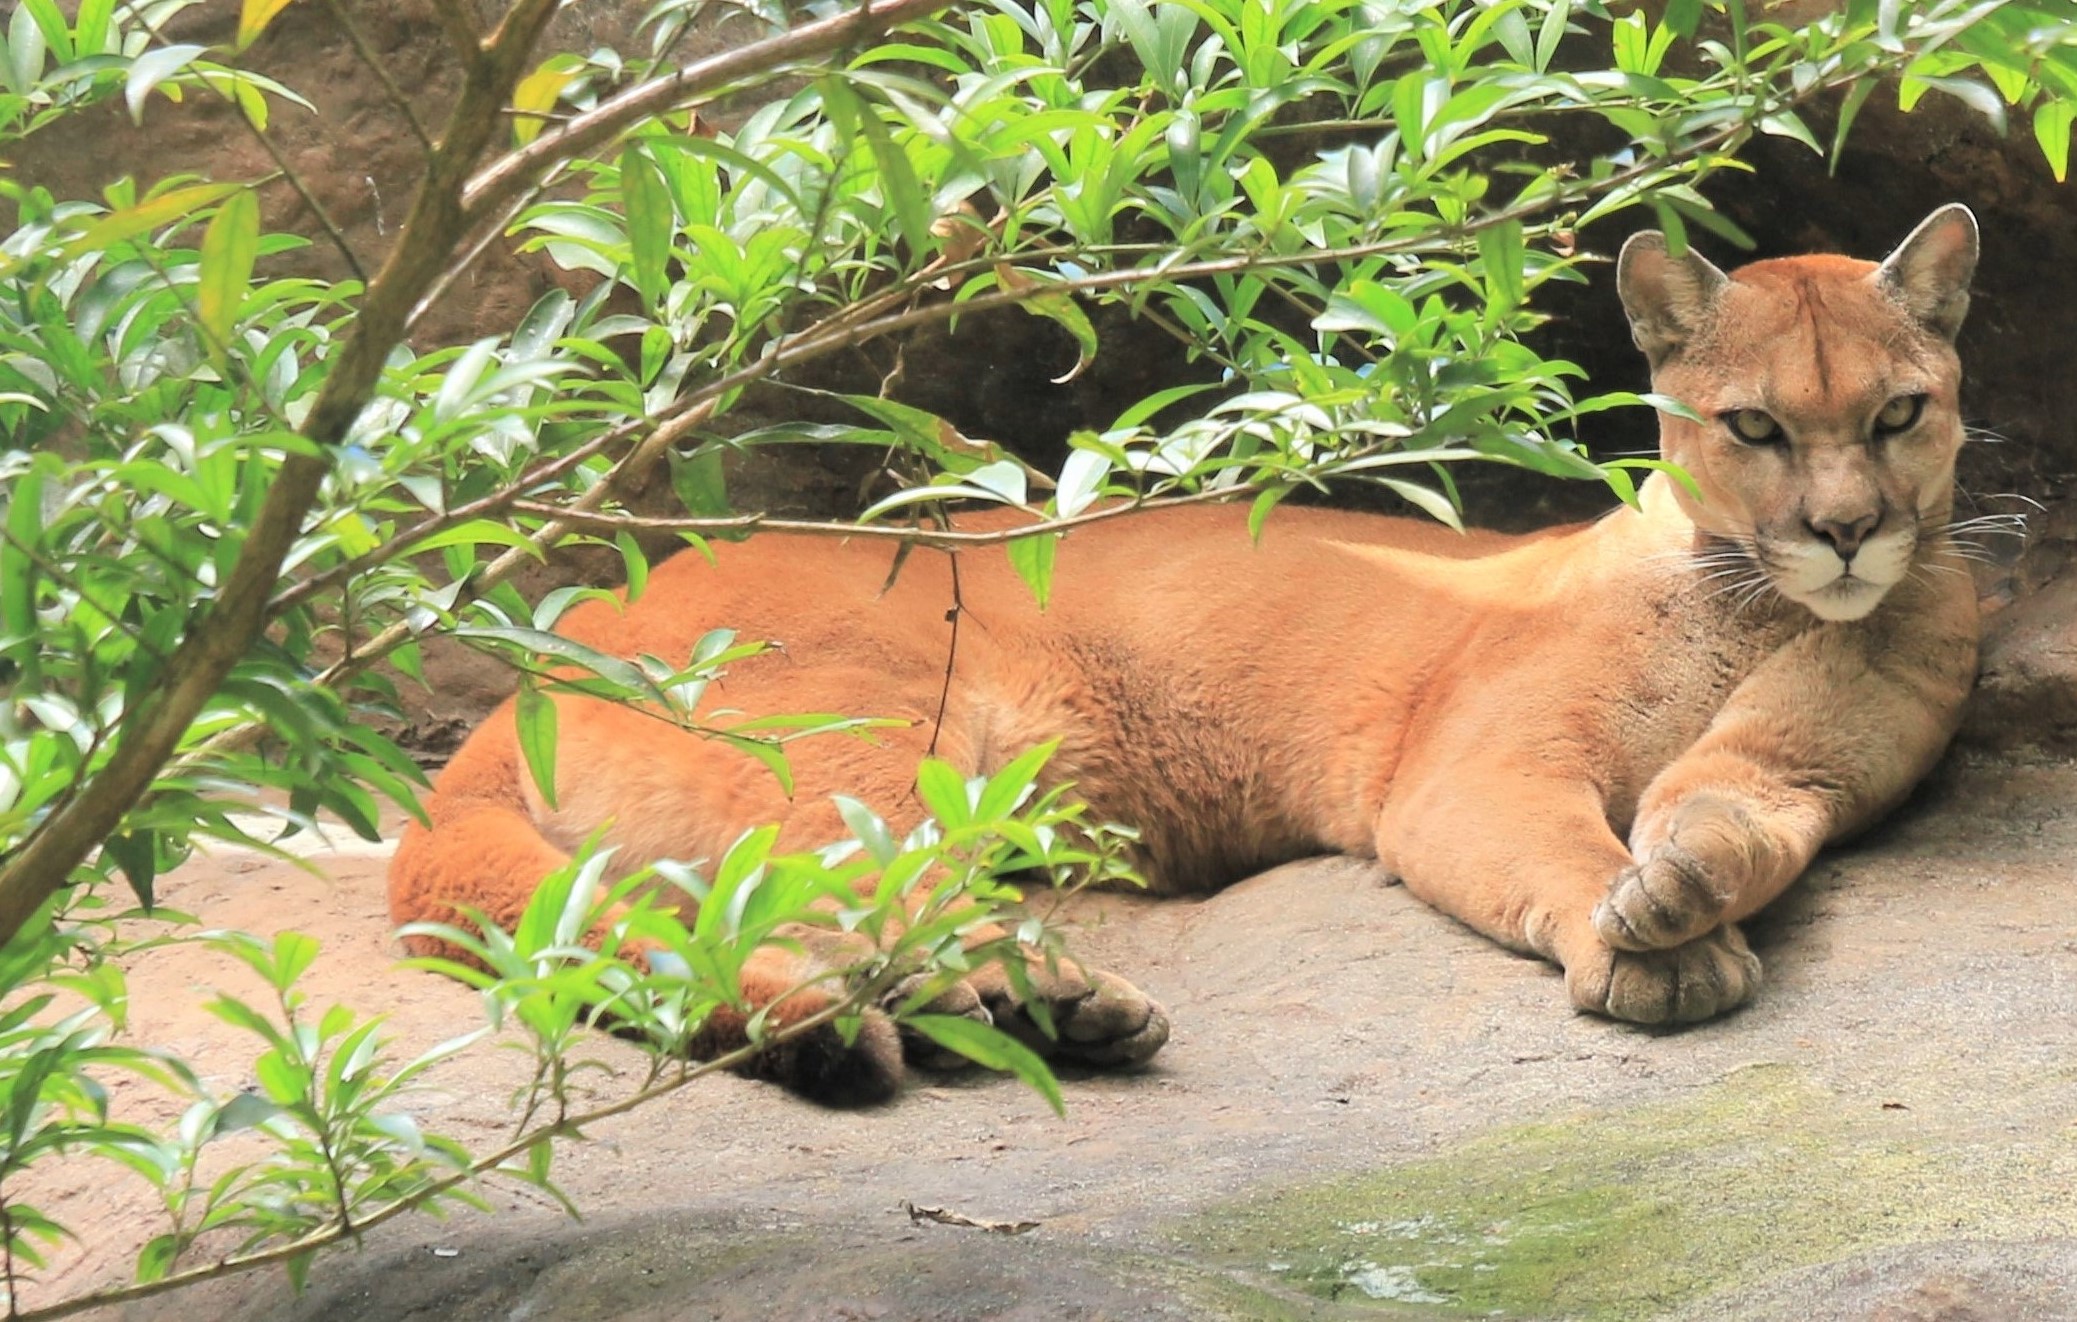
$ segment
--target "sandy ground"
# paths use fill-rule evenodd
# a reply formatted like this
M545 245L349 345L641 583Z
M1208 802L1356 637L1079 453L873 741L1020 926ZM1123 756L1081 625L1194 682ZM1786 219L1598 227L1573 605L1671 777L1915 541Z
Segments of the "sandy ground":
M301 1300L273 1270L121 1310L124 1318L803 1319L1506 1317L1877 1318L1893 1322L2077 1317L2077 766L1989 762L1950 766L1890 827L1831 856L1751 930L1769 973L1759 1001L1728 1019L1679 1033L1650 1032L1570 1014L1555 971L1497 950L1346 859L1291 865L1195 904L1100 896L1078 904L1078 949L1144 985L1170 1008L1176 1036L1152 1067L1132 1075L1068 1075L1065 1120L1012 1081L984 1075L922 1080L892 1106L852 1113L817 1109L766 1085L720 1076L608 1124L558 1158L559 1176L587 1217L572 1223L536 1192L489 1186L498 1215L400 1220L318 1263ZM448 1038L477 1022L474 995L437 977L395 969L381 898L382 851L359 848L325 858L326 878L249 856L212 858L168 879L163 897L216 925L309 931L326 947L308 982L313 1001L384 1011L405 1050ZM218 1086L242 1086L251 1051L197 1007L205 988L255 991L243 969L201 950L175 947L136 958L135 1033L212 1065ZM116 1280L153 1227L151 1202L126 1174L86 1164L42 1177L47 1210L88 1237L24 1302L50 1302ZM439 1067L418 1102L423 1124L485 1147L509 1132L521 1060L487 1048ZM910 1221L904 1201L987 1220L1039 1222L1019 1236ZM596 1054L624 1073L636 1068L631 1050L601 1038ZM117 1108L152 1106L131 1088Z

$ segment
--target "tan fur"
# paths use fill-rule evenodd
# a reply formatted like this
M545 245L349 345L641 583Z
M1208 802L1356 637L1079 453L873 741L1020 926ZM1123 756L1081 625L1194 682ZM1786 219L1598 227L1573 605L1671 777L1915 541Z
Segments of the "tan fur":
M1501 942L1559 962L1575 1006L1646 1022L1700 1020L1746 1000L1760 972L1734 924L1780 894L1823 844L1874 822L1927 772L1951 735L1975 669L1977 624L1971 583L1943 536L1961 430L1952 344L1976 248L1973 221L1955 207L1934 215L1884 267L1827 256L1758 263L1727 276L1644 235L1623 256L1621 287L1657 385L1707 419L1663 418L1663 452L1693 474L1701 498L1661 475L1643 484L1641 507L1529 538L1455 534L1427 523L1314 510L1280 509L1253 543L1238 508L1187 507L1079 528L1060 545L1052 607L1042 613L995 549L960 557L966 613L938 752L971 771L988 771L1046 737L1063 740L1053 766L1101 815L1141 829L1149 880L1163 892L1203 892L1275 862L1323 850L1378 857L1418 896ZM429 804L434 828L408 831L391 873L395 919L449 919L458 903L510 922L540 874L601 825L623 860L716 857L749 824L779 819L787 846L811 846L844 834L827 795L854 793L897 820L913 816L912 770L931 737L950 642L948 557L917 551L885 592L893 552L883 544L766 536L659 566L637 606L586 605L567 618L568 634L615 653L683 657L714 626L785 641L785 651L734 667L709 703L750 712L832 710L910 721L875 748L837 737L795 744L796 798L744 755L590 699L560 698L559 811L539 803L518 760L509 706L490 717L445 771ZM1166 1037L1158 1009L1113 979L1099 980L1120 1010L1090 1041L1139 1038L1111 1058L1137 1059ZM1871 420L1891 399L1922 392L1927 402L1909 433L1871 441ZM1716 415L1762 409L1786 429L1779 447L1742 443ZM1823 576L1856 541L1871 575L1901 574L1873 587Z

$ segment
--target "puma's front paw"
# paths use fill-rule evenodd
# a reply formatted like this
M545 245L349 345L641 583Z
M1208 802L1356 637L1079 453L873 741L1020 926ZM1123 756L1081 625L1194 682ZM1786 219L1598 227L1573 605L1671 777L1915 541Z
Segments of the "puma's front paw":
M1050 968L1036 961L1026 965L1031 992L1043 1000L1058 1038L1045 1035L1017 988L999 964L981 970L971 980L997 1025L1043 1055L1098 1066L1137 1064L1151 1057L1169 1038L1169 1022L1163 1008L1123 979L1099 970L1085 970L1065 959Z
M1624 870L1592 914L1592 923L1600 938L1615 949L1630 951L1666 950L1691 941L1719 925L1732 898L1712 877L1710 868L1699 856L1671 840L1655 849L1647 860Z
M1639 952L1601 947L1565 966L1567 987L1575 1007L1623 1020L1645 1024L1693 1023L1724 1013L1751 998L1761 983L1761 966L1736 926L1727 924L1697 939L1672 948Z

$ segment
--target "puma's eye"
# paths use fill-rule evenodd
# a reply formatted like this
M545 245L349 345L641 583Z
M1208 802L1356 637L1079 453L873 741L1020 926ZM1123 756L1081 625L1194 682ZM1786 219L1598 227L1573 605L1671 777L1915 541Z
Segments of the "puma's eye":
M1721 415L1721 419L1739 440L1750 445L1772 445L1784 440L1782 426L1770 415L1758 409L1740 409Z
M1892 435L1908 429L1917 423L1922 413L1927 396L1922 393L1896 397L1887 402L1875 417L1874 430L1878 436Z

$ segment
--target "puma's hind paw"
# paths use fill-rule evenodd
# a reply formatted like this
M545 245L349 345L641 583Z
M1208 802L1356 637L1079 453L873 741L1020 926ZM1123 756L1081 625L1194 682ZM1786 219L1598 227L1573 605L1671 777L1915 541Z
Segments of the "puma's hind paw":
M1122 978L1062 961L1053 969L1034 963L1028 966L1030 988L1044 1003L1058 1037L1047 1036L1009 978L998 966L976 975L974 983L996 1024L1042 1055L1094 1066L1133 1065L1147 1060L1165 1044L1170 1033L1168 1017L1161 1006Z
M1727 924L1697 939L1669 949L1638 951L1603 948L1565 968L1568 990L1577 1008L1643 1024L1694 1023L1719 1015L1745 1002L1758 990L1762 975L1760 960L1752 954L1740 930Z
M767 1046L742 1067L743 1073L777 1083L813 1101L829 1106L850 1107L879 1104L897 1096L905 1076L901 1037L892 1019L878 1010L864 1011L854 1040L846 1042L834 1023L825 1023L802 1034Z
M1671 841L1658 847L1647 860L1620 872L1606 897L1594 908L1592 924L1603 941L1618 950L1645 951L1670 949L1696 939L1721 923L1731 898L1720 890L1705 863L1695 854Z
M968 1058L939 1044L935 1040L903 1023L899 1029L903 1052L908 1062L920 1068L938 1071L951 1071L965 1068L973 1064ZM920 1008L920 1013L968 1018L984 1025L993 1024L993 1017L981 995L968 981L961 980L951 984ZM891 1012L905 1004L927 981L926 975L917 974L901 981L880 999L881 1009Z

